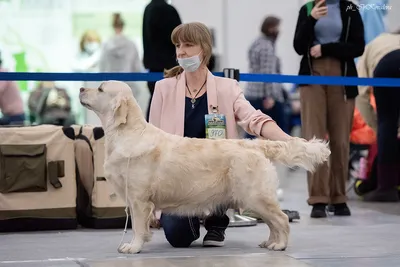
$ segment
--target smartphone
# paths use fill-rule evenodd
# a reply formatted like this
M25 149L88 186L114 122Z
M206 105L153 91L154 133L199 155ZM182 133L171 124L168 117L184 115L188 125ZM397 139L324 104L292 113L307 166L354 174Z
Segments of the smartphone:
M315 4L318 4L319 2L323 2L321 5L321 7L325 7L326 5L326 0L325 1L323 0L315 0Z

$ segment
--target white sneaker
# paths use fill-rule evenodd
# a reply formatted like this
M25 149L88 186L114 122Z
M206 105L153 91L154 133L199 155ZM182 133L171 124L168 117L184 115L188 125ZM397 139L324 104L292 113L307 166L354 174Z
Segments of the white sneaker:
M277 192L278 201L283 201L284 197L283 199L283 189L279 188L278 187Z

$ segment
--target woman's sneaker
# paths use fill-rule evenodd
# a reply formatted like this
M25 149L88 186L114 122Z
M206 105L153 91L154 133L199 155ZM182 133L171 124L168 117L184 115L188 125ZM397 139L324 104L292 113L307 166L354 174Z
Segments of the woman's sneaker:
M224 230L213 229L208 231L203 240L203 246L206 247L220 247L224 246L225 232Z

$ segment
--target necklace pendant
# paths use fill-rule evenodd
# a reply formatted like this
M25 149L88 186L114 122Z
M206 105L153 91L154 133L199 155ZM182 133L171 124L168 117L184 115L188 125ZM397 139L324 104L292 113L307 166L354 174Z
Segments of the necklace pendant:
M194 105L196 101L197 100L193 99L191 101L192 105L192 109L196 108L195 107L195 105Z
M192 109L196 108L195 107L195 106L192 102Z

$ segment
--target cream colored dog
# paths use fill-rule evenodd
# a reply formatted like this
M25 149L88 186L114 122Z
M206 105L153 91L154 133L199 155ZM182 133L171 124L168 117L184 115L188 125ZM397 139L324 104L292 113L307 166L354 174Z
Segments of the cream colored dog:
M267 224L270 230L269 239L261 243L260 247L276 250L283 250L288 246L289 227L288 218L280 209L276 194L278 183L277 173L271 161L281 162L290 166L300 166L312 172L317 165L327 160L330 154L327 143L317 140L307 141L297 138L287 142L260 140L217 140L186 138L167 133L146 122L128 84L116 81L107 81L97 89L81 88L80 99L82 105L94 111L100 117L105 133L105 160L104 167L106 179L114 186L117 194L124 200L127 192L128 204L132 215L133 225L133 237L132 241L119 247L118 251L122 253L139 253L145 243L151 240L150 222L154 219L154 210L186 216L202 215L206 212L212 212L219 205L233 205L252 210L260 215Z

